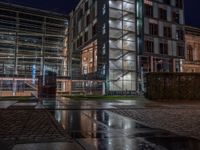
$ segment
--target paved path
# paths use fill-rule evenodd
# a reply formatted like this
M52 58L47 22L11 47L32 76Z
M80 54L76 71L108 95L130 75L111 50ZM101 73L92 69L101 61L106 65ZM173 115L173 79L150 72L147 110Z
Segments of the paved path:
M0 142L1 140L0 146L3 145L6 147L6 145L8 145L20 143L26 143L43 142L66 141L69 139L64 133L63 129L52 116L49 112L43 109L44 110L36 110L32 109L32 110L15 109L14 110L15 106L14 108L6 109L0 109Z
M200 139L200 106L191 106L187 105L181 106L172 106L168 105L167 108L163 107L147 108L139 108L132 110L112 110L112 112L128 117L141 122L151 127L161 129L167 130L182 136L191 137L198 139Z
M48 101L41 105L33 102L29 103L5 103L5 108L0 110L0 149L7 150L23 150L27 149L34 150L63 150L79 150L83 149L92 150L103 150L116 149L123 150L124 148L128 150L139 149L144 150L148 149L157 150L185 150L197 150L200 144L199 140L194 140L192 137L199 139L199 123L198 119L200 115L200 105L192 104L191 105L185 104L180 105L178 104L172 105L169 103L164 103L128 101L83 101L79 102L75 101L66 101Z
M51 143L42 143L26 144L21 144L14 146L12 150L83 150L78 144L74 143L70 142L72 143L66 142L55 142Z

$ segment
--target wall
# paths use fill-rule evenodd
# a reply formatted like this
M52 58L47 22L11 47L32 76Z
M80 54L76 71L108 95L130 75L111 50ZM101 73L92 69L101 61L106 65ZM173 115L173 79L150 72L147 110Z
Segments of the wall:
M200 91L199 93L200 85L200 74L198 73L148 73L146 77L146 96L148 99L157 100L200 100Z

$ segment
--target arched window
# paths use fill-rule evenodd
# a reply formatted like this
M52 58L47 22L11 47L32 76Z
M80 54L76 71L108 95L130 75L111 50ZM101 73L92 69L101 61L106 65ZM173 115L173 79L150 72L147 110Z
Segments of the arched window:
M187 60L192 61L193 61L193 47L190 45L188 45L187 48Z

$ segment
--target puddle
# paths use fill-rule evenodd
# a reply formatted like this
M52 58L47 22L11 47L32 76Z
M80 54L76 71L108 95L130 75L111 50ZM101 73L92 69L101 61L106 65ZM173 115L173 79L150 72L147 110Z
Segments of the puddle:
M193 139L185 137L181 137L171 133L163 130L153 129L139 123L133 120L113 113L108 111L96 110L56 110L54 113L57 121L62 124L65 129L66 134L68 134L73 138L77 140L85 149L109 150L116 149L120 150L125 148L127 150L165 150L195 150L199 149L200 143L198 140Z

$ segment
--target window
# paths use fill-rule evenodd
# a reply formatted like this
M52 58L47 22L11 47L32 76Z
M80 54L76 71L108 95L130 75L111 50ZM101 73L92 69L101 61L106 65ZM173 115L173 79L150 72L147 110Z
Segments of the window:
M103 16L106 12L106 5L104 4L102 9L104 10L102 10Z
M86 31L84 35L84 42L87 42L88 40L88 31Z
M171 5L171 0L163 0L164 3L168 5Z
M144 73L151 72L151 65L150 61L151 63L150 57L141 57L140 62L140 63L143 68Z
M184 50L184 46L181 46L185 44L177 44L177 56L184 57L185 53Z
M78 38L77 43L77 47L81 46L83 41L83 40L82 36Z
M85 2L85 10L86 12L89 8L89 2L87 2L89 1Z
M105 55L106 53L106 45L104 43L102 49L102 54Z
M175 66L176 72L180 72L180 70L181 66L180 61L175 60Z
M96 42L97 41L93 42L88 45L82 49L81 57L82 63L81 61L82 74L84 74L93 73L97 71L97 47Z
M172 21L175 22L179 24L180 22L180 16L179 12L176 12L176 11L172 13Z
M106 32L106 23L105 25L104 23L103 28L102 30L104 31L102 31L104 35Z
M90 15L88 14L86 18L86 25L87 27L90 23Z
M166 27L165 25L164 30L164 37L166 37L171 38L172 34L172 32L171 27Z
M187 60L192 61L193 61L193 49L191 45L188 45L187 48Z
M154 18L153 17L153 6L151 5L145 4L144 8L145 6L145 16L150 17Z
M162 42L164 43L160 43L160 54L163 54L168 55L168 43L166 42Z
M145 52L152 53L154 52L154 42L149 40L147 40L145 41L144 50Z
M182 9L183 7L183 0L176 0L176 7Z
M183 30L179 29L180 30L176 30L176 39L179 40L184 40Z
M89 13L91 17L90 21L91 20L94 20L96 18L97 12L96 7L91 7L91 9Z
M152 35L158 35L158 24L152 23L150 23L149 26L149 34Z
M81 35L80 40L80 47L83 43L83 37Z
M97 24L96 22L93 26L92 31L92 35L95 36L97 32Z
M167 20L167 10L162 8L159 8L159 18L163 20Z
M76 44L77 49L79 46L79 39L77 39Z
M77 18L80 19L83 15L83 10L81 8L78 13Z

